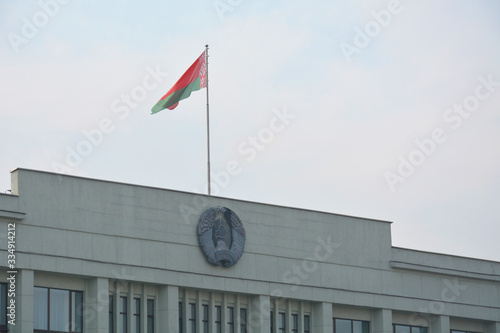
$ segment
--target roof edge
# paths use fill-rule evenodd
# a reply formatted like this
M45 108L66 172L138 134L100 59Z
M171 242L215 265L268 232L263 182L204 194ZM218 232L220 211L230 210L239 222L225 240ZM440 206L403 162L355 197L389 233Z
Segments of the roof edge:
M211 198L215 198L253 204L286 209L292 209L307 212L311 212L338 216L358 219L390 224L394 222L384 220L364 217L337 213L325 211L283 205L247 200L235 198L225 197L185 191L138 184L107 180L96 178L92 178L80 176L33 169L18 167L9 171L12 173L19 171L24 171L47 174L57 176L79 179L89 180L129 186L134 186L153 189L157 190L161 190L179 193L191 195L196 195Z

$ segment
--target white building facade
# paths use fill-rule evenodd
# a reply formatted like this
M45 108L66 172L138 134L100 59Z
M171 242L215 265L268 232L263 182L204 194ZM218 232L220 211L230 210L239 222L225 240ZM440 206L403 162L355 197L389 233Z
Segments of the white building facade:
M392 247L389 222L141 186L76 177L17 168L12 173L12 194L0 194L0 332L18 333L39 332L134 333L174 332L191 333L279 333L283 332L322 333L500 333L500 263ZM212 265L200 247L198 225L203 213L212 207L226 207L240 218L246 236L243 254L232 267ZM214 248L222 230L213 227Z

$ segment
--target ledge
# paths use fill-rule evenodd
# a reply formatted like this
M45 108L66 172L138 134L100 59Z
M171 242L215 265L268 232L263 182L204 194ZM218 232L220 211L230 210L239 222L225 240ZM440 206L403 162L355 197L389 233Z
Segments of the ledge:
M395 261L390 261L391 268L431 273L448 275L461 277L468 278L477 279L500 282L500 275L495 274L491 274L479 273L468 271L464 271L451 269L435 267L403 262Z
M0 218L6 218L21 221L19 220L23 220L25 217L26 213L13 211L3 210L0 209Z

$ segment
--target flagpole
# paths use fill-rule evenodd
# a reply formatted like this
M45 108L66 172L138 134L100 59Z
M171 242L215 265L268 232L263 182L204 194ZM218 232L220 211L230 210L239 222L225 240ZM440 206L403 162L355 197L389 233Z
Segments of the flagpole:
M207 122L207 171L208 191L208 195L211 195L211 189L210 168L210 142L209 121L209 87L208 82L209 84L208 73L208 45L209 44L205 45L206 49L205 53L206 59L206 94L207 106L206 110Z

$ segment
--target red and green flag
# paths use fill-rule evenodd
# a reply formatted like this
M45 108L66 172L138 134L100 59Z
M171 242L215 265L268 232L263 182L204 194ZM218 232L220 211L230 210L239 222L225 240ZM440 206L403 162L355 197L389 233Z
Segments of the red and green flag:
M200 56L189 68L174 85L152 108L152 115L162 110L167 109L172 110L177 107L178 103L182 100L188 98L191 94L191 92L207 87L206 58L206 50Z

